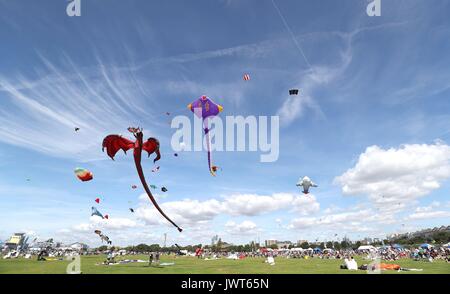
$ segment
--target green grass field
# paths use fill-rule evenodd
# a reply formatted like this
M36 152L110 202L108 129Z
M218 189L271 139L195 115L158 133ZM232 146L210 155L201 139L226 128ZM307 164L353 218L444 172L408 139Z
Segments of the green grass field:
M276 265L272 266L266 264L262 258L248 258L244 260L231 260L223 259L206 261L191 257L174 257L162 256L161 263L174 261L175 265L169 266L149 267L147 263L137 263L113 265L109 266L100 265L96 265L104 260L106 256L83 256L81 259L81 271L85 274L359 274L365 274L365 271L359 271L355 272L346 270L342 270L338 267L343 263L341 260L301 259L294 259L276 258ZM66 273L66 268L69 263L68 261L52 261L38 262L36 259L30 260L20 258L11 260L0 260L0 274L62 274ZM395 262L405 268L422 268L423 272L407 272L385 271L384 274L450 274L450 264L441 261L437 261L433 263L408 260L402 260ZM123 256L115 260L130 259L137 259L148 260L148 256ZM361 259L357 259L358 265L369 262Z

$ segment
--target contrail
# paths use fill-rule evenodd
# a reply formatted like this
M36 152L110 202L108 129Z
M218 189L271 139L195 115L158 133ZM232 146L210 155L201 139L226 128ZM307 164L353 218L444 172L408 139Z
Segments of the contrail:
M277 11L285 26L297 48L298 48L306 63L312 71L312 67L305 54L301 46L297 40L285 18L282 14L280 10L277 5L276 6L275 0L272 0L272 3L274 7Z

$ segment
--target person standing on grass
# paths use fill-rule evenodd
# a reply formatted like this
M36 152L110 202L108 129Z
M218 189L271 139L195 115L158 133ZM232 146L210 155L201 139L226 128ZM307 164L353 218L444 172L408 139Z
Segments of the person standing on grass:
M149 266L152 266L153 260L153 252L150 252L149 259Z
M160 259L160 254L158 251L155 256L155 262L158 266L159 265Z

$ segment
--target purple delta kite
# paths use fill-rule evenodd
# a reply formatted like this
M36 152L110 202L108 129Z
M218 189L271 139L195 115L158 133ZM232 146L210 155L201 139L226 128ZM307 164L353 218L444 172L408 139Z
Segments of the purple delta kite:
M207 145L208 159L208 164L209 170L212 176L216 176L217 167L213 166L212 163L211 145L209 133L208 123L208 119L212 118L216 116L223 111L223 107L215 103L209 98L204 95L187 106L197 117L201 118L203 122Z

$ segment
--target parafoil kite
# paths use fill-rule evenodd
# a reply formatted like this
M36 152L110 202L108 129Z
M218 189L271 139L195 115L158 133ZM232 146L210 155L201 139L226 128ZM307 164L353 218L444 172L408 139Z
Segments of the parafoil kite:
M138 175L145 190L148 196L155 207L161 214L165 218L181 232L183 230L167 216L159 206L151 192L145 178L141 163L142 150L147 151L149 156L154 153L157 155L153 162L158 161L161 157L159 149L160 145L158 140L154 138L149 138L145 143L143 140L143 131L139 128L127 128L134 136L136 140L134 142L118 135L110 135L104 138L102 146L103 146L103 152L106 147L109 158L114 159L114 157L119 150L123 150L125 154L128 149L133 149L134 153L134 160Z
M290 91L289 89L289 93L292 97L292 95L298 95L299 94L299 90L297 89L291 89Z
M245 81L249 81L250 79L250 75L248 74L244 74L243 79Z
M223 111L223 107L215 103L210 99L204 95L198 99L187 106L197 117L202 118L203 122L207 145L208 159L208 165L211 175L216 176L216 174L212 167L213 166L211 156L212 158L211 151L211 144L209 135L208 120L210 118L216 116Z
M74 171L79 180L83 181L84 182L89 181L93 179L93 174L89 170L82 168L76 168L75 171Z

